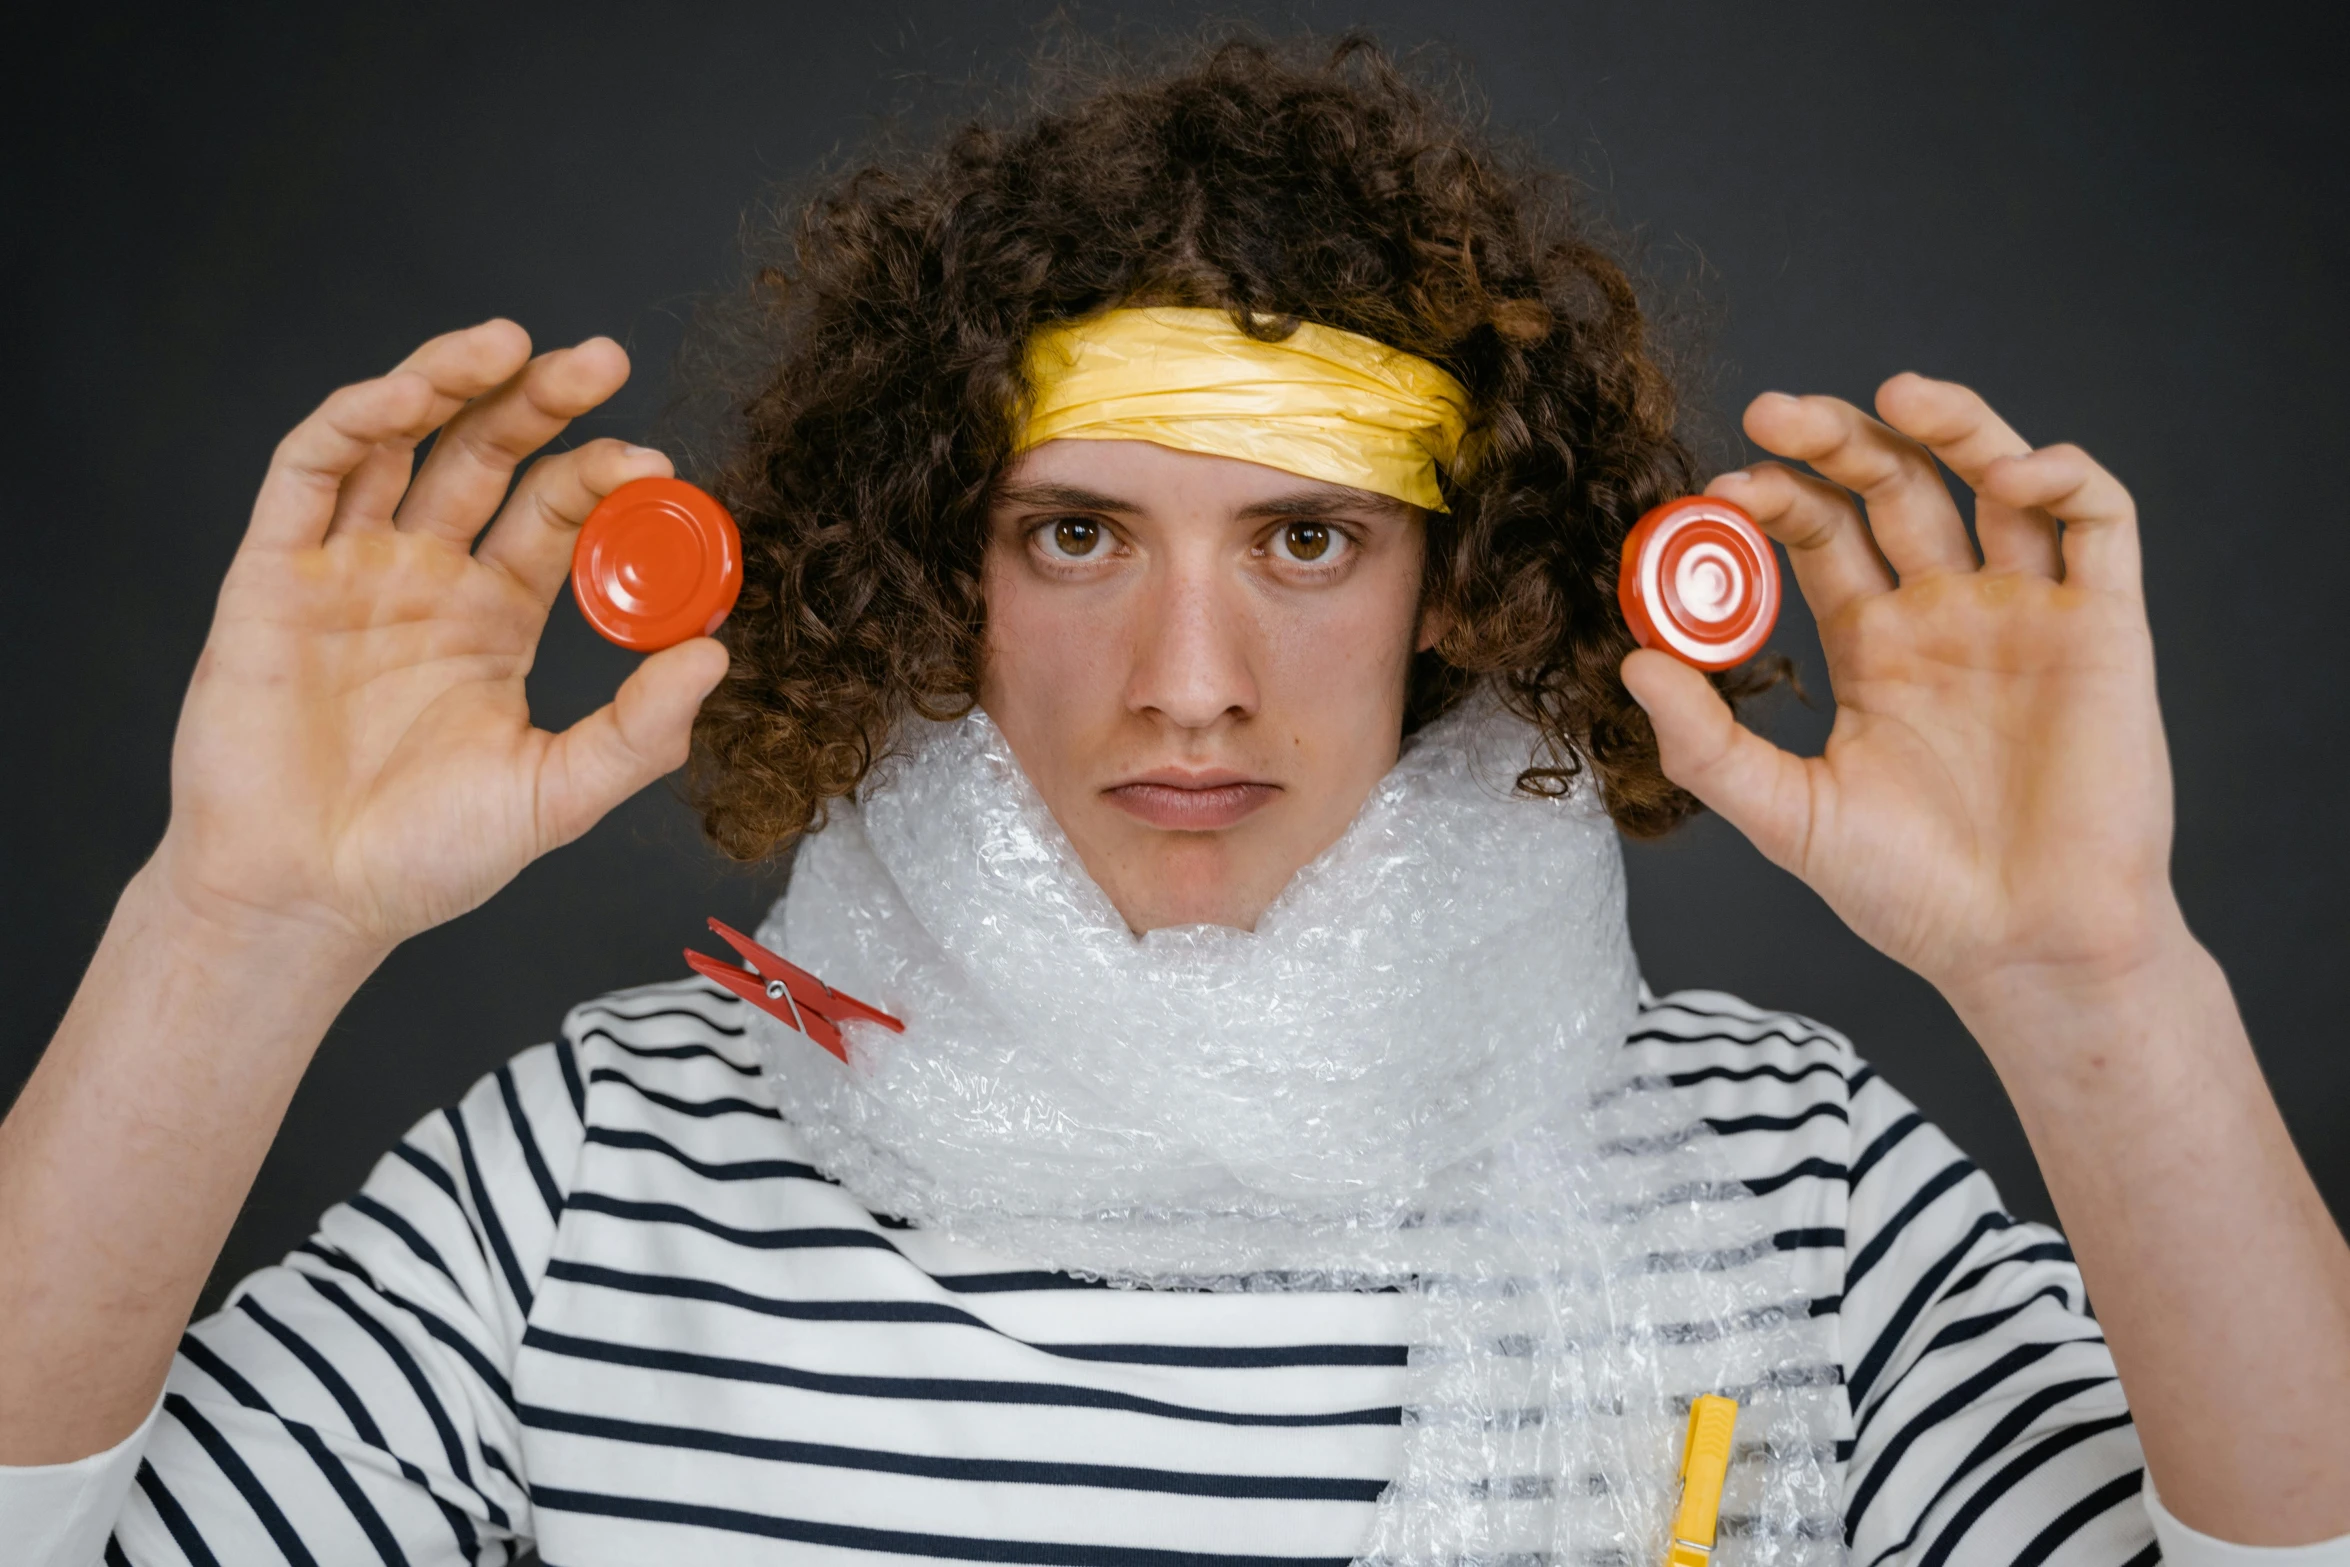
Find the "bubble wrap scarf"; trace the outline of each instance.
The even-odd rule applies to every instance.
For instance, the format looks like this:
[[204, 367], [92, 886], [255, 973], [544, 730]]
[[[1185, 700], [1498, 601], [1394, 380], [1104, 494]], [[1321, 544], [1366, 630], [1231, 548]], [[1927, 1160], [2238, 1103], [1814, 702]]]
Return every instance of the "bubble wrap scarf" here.
[[1297, 876], [1251, 932], [1207, 925], [1131, 935], [983, 714], [919, 729], [851, 807], [802, 847], [790, 888], [759, 932], [762, 942], [908, 1021], [904, 1035], [851, 1023], [847, 1069], [780, 1023], [752, 1014], [783, 1107], [822, 1167], [867, 1206], [1016, 1259], [1132, 1287], [1305, 1290], [1402, 1287], [1414, 1300], [1402, 1459], [1360, 1560], [1383, 1564], [1661, 1563], [1687, 1400], [1709, 1390], [1742, 1400], [1718, 1561], [1780, 1564], [1841, 1558], [1832, 1344], [1709, 1132], [1676, 1119], [1667, 1084], [1630, 1075], [1622, 1045], [1638, 1004], [1617, 838], [1586, 788], [1561, 801], [1512, 795], [1530, 731], [1488, 707], [1453, 714], [1419, 734], [1337, 843]]

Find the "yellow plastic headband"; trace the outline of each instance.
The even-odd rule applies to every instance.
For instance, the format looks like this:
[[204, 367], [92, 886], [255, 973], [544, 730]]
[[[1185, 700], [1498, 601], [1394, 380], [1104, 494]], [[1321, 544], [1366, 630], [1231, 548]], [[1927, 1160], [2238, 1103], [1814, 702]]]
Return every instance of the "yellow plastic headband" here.
[[1446, 510], [1436, 474], [1453, 464], [1467, 424], [1468, 394], [1450, 374], [1424, 359], [1341, 330], [1305, 323], [1277, 343], [1248, 337], [1221, 310], [1153, 307], [1118, 309], [1040, 329], [1027, 347], [1026, 372], [1034, 402], [1016, 449], [1023, 451], [1056, 439], [1139, 440], [1188, 451], [1231, 457], [1388, 496], [1434, 511]]

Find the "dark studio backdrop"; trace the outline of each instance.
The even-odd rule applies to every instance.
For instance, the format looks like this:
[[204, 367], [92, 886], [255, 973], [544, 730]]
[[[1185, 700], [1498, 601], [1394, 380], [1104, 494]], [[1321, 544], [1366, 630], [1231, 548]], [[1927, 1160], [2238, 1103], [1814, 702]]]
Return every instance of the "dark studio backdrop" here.
[[[2350, 336], [2341, 22], [2263, 7], [1327, 1], [1237, 12], [1269, 29], [1369, 27], [1394, 48], [1437, 43], [1482, 86], [1495, 120], [1583, 176], [1704, 355], [1689, 392], [1723, 466], [1742, 460], [1735, 410], [1769, 387], [1866, 398], [1902, 367], [1970, 380], [2032, 440], [2080, 440], [2139, 496], [2180, 811], [2176, 871], [2190, 919], [2230, 972], [2287, 1115], [2338, 1214], [2350, 1210], [2350, 1070], [2338, 993], [2350, 920], [2350, 842], [2340, 801], [2350, 725], [2342, 700]], [[119, 890], [165, 824], [170, 731], [218, 586], [274, 440], [334, 385], [381, 371], [426, 335], [503, 312], [548, 345], [609, 332], [635, 352], [639, 381], [577, 435], [646, 433], [694, 302], [732, 276], [740, 214], [768, 186], [849, 154], [889, 118], [951, 109], [974, 77], [1012, 78], [1052, 7], [964, 0], [620, 7], [574, 4], [91, 9], [15, 59], [20, 126], [5, 165], [6, 567], [0, 574], [8, 717], [2, 1097], [12, 1096], [62, 1012]], [[311, 1069], [207, 1296], [289, 1248], [403, 1130], [602, 989], [677, 975], [706, 914], [754, 925], [779, 877], [724, 866], [669, 789], [653, 788], [469, 916], [404, 946], [353, 1001]], [[1993, 1173], [2013, 1207], [2046, 1218], [2048, 1203], [1997, 1082], [1945, 1007], [1716, 820], [1629, 853], [1636, 940], [1654, 986], [1713, 985], [1834, 1023]], [[605, 700], [632, 660], [589, 633], [565, 596], [530, 682], [540, 723], [565, 725]], [[1809, 617], [1791, 606], [1779, 636], [1823, 701], [1765, 715], [1787, 743], [1816, 748], [1830, 716]], [[1205, 12], [1139, 5], [1067, 11], [1085, 31], [1193, 29]]]

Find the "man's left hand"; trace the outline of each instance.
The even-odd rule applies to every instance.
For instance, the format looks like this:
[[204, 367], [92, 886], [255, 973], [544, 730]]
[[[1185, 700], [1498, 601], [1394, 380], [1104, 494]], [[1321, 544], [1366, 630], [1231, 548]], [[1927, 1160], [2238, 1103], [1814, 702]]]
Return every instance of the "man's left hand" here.
[[[2032, 449], [1969, 388], [1904, 373], [1878, 390], [1879, 420], [1836, 398], [1764, 394], [1746, 409], [1744, 428], [1757, 444], [1814, 470], [1767, 462], [1714, 479], [1707, 493], [1738, 503], [1786, 550], [1819, 629], [1838, 711], [1822, 756], [1798, 758], [1740, 726], [1703, 676], [1657, 651], [1631, 654], [1623, 678], [1653, 718], [1667, 774], [1743, 831], [1769, 858], [1801, 877], [1866, 940], [1935, 983], [1964, 1013], [1996, 993], [2120, 985], [2174, 956], [2187, 935], [2169, 884], [2172, 797], [2143, 595], [2134, 502], [2115, 477], [2073, 445]], [[1942, 464], [1973, 488], [1980, 555], [1942, 478]]]

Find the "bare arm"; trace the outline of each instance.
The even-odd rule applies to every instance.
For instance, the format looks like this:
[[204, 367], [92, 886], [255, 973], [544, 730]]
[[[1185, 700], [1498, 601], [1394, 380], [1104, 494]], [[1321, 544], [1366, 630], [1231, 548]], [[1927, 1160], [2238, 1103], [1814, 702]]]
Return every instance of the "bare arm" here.
[[2191, 1528], [2242, 1544], [2290, 1545], [2350, 1534], [2350, 1463], [2340, 1433], [2350, 1395], [2350, 1253], [2290, 1142], [2218, 963], [2180, 928], [2174, 944], [2139, 974], [2083, 987], [2016, 982], [2005, 995], [1969, 995], [1960, 1015], [1989, 1053], [2019, 1111], [2110, 1346], [2165, 1506]]
[[0, 1315], [11, 1327], [0, 1346], [0, 1463], [63, 1462], [113, 1445], [143, 1419], [168, 1371], [174, 1346], [314, 1049], [377, 955], [312, 928], [218, 925], [179, 907], [153, 864], [127, 886], [75, 999], [42, 1061], [0, 1130]]
[[[536, 465], [507, 499], [518, 463], [626, 379], [626, 355], [605, 339], [533, 358], [520, 328], [495, 322], [429, 342], [389, 376], [341, 390], [280, 445], [229, 575], [174, 738], [171, 822], [155, 855], [127, 887], [61, 1028], [0, 1132], [0, 1465], [61, 1463], [105, 1449], [133, 1431], [160, 1391], [176, 1341], [305, 1067], [340, 1006], [398, 941], [479, 904], [537, 855], [577, 836], [621, 799], [682, 761], [695, 708], [726, 666], [718, 644], [700, 638], [645, 660], [609, 705], [559, 736], [531, 728], [522, 683], [585, 513], [618, 483], [670, 469], [660, 454], [602, 440]], [[437, 428], [442, 436], [411, 482], [412, 451]]]
[[[1834, 398], [1763, 396], [1746, 413], [1749, 436], [1815, 472], [1766, 463], [1713, 481], [1785, 545], [1820, 629], [1839, 710], [1823, 756], [1798, 759], [1739, 727], [1702, 677], [1654, 652], [1632, 654], [1623, 674], [1655, 722], [1666, 771], [1813, 887], [1861, 936], [1936, 984], [1986, 1051], [2018, 1107], [2098, 1312], [2164, 1503], [2189, 1527], [2238, 1544], [2293, 1545], [2350, 1534], [2350, 1448], [2340, 1440], [2341, 1410], [2350, 1407], [2350, 1252], [2294, 1152], [2218, 965], [2190, 934], [2169, 884], [2172, 797], [2143, 598], [2134, 503], [2120, 484], [2076, 447], [2031, 448], [1965, 387], [1901, 375], [1879, 391], [1881, 422]], [[1980, 559], [1941, 480], [1937, 458], [1975, 489]]]

